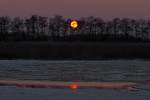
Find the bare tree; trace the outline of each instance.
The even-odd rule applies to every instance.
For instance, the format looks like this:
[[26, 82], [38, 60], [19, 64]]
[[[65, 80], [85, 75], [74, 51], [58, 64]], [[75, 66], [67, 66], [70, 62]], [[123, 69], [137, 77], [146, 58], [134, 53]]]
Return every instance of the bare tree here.
[[6, 40], [8, 38], [8, 34], [10, 29], [10, 21], [11, 21], [10, 17], [6, 16], [2, 17], [0, 17], [0, 28], [1, 40]]
[[47, 19], [49, 18], [45, 17], [39, 16], [38, 21], [39, 26], [40, 30], [40, 32], [39, 33], [43, 35], [44, 34], [46, 34], [46, 29], [48, 25]]
[[129, 31], [131, 30], [130, 23], [130, 19], [128, 18], [123, 18], [121, 21], [121, 29], [127, 39], [129, 36]]
[[118, 35], [120, 30], [119, 29], [120, 25], [120, 21], [122, 21], [118, 18], [114, 18], [113, 21], [113, 34], [117, 35], [117, 33]]
[[65, 19], [61, 16], [57, 15], [52, 18], [50, 18], [49, 23], [49, 33], [52, 37], [52, 38], [56, 39], [57, 37], [57, 40], [60, 36], [64, 36], [66, 32], [66, 27], [67, 29], [66, 25], [67, 27]]
[[23, 37], [24, 31], [24, 21], [18, 17], [16, 17], [12, 20], [11, 25], [11, 33], [13, 34], [13, 38], [16, 38], [20, 40], [23, 39], [24, 35]]

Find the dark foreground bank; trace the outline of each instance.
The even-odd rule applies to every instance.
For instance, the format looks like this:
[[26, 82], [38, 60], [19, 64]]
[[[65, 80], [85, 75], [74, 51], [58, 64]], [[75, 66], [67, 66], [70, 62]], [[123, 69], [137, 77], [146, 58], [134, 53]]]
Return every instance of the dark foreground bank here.
[[65, 60], [73, 59], [76, 60], [90, 60], [109, 59], [150, 59], [150, 43], [88, 43], [70, 42], [71, 43], [65, 42], [22, 42], [1, 42], [0, 45], [0, 59], [40, 59]]

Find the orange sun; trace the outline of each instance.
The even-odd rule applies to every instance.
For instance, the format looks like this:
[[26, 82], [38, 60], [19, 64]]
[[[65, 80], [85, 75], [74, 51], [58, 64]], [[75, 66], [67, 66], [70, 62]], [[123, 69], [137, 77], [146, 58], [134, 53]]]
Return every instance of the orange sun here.
[[70, 23], [70, 27], [74, 29], [76, 29], [78, 26], [78, 21], [74, 20], [73, 19]]

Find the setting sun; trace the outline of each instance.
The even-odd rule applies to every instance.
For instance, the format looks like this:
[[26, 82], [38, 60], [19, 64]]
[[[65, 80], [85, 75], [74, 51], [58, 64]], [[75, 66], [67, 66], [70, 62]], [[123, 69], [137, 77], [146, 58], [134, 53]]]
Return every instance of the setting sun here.
[[70, 23], [70, 27], [74, 29], [76, 29], [78, 26], [78, 21], [74, 20], [73, 19]]

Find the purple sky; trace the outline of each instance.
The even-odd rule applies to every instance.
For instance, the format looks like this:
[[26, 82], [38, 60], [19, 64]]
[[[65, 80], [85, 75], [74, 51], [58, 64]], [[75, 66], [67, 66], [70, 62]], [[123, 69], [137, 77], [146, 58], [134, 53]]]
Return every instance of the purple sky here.
[[108, 18], [121, 17], [140, 18], [150, 18], [150, 0], [0, 0], [0, 16], [4, 15], [15, 16], [28, 16], [32, 14], [36, 14], [44, 16], [51, 16], [57, 14], [59, 14], [68, 17], [83, 17], [92, 15], [95, 16], [99, 16], [103, 18]]

